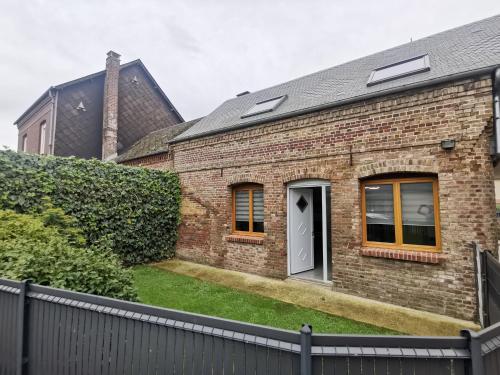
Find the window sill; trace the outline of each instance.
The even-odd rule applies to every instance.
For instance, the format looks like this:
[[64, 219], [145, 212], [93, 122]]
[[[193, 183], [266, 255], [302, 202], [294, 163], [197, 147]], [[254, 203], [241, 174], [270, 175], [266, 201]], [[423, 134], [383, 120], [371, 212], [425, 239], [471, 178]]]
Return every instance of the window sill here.
[[225, 237], [225, 240], [229, 242], [245, 243], [249, 244], [262, 245], [264, 241], [264, 237], [250, 236], [240, 235], [232, 234], [234, 235], [229, 235]]
[[416, 262], [423, 263], [438, 264], [442, 263], [446, 260], [447, 256], [439, 252], [419, 251], [395, 250], [391, 249], [378, 248], [366, 247], [362, 247], [360, 252], [362, 256], [382, 258]]

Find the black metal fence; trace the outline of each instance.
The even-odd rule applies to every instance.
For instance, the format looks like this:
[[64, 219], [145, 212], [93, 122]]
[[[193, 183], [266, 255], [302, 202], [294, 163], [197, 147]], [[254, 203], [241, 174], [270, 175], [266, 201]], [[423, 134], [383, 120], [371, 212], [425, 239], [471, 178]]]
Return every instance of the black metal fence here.
[[489, 252], [484, 252], [484, 258], [485, 270], [487, 303], [486, 307], [488, 310], [488, 325], [500, 322], [500, 264], [496, 258]]
[[475, 247], [478, 258], [479, 267], [478, 268], [480, 276], [478, 287], [480, 303], [480, 314], [482, 315], [483, 325], [487, 327], [493, 324], [500, 322], [500, 262], [488, 251], [482, 251], [476, 242]]
[[475, 375], [500, 374], [500, 323], [478, 333], [463, 331], [460, 337], [442, 337], [328, 335], [312, 333], [309, 326], [304, 326], [300, 332], [288, 331], [154, 307], [31, 284], [0, 279], [0, 375], [115, 374], [285, 374], [318, 375], [322, 374], [399, 375], [471, 374]]

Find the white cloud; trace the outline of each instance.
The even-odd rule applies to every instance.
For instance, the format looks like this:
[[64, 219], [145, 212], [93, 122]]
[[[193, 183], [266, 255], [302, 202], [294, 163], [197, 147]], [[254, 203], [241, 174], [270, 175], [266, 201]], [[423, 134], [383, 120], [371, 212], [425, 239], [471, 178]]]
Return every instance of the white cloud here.
[[326, 0], [250, 1], [204, 1], [200, 0], [142, 1], [106, 1], [90, 0], [75, 3], [60, 0], [40, 1], [24, 1], [8, 0], [3, 2], [0, 17], [0, 144], [16, 148], [18, 131], [11, 123], [49, 87], [103, 69], [106, 51], [112, 49], [120, 53], [124, 62], [140, 57], [186, 120], [208, 113], [225, 100], [244, 90], [253, 91], [356, 58], [457, 26], [500, 13], [498, 0], [471, 1], [457, 0], [406, 2], [385, 0], [356, 2]]

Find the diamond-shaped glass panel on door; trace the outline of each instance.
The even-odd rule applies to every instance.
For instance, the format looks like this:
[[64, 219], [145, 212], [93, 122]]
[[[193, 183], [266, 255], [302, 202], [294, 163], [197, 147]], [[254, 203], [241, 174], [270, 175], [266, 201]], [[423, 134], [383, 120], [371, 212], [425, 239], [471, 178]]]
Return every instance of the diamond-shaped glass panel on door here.
[[299, 208], [301, 212], [305, 212], [304, 211], [308, 205], [308, 203], [306, 199], [301, 195], [301, 196], [297, 202], [296, 203], [297, 207]]

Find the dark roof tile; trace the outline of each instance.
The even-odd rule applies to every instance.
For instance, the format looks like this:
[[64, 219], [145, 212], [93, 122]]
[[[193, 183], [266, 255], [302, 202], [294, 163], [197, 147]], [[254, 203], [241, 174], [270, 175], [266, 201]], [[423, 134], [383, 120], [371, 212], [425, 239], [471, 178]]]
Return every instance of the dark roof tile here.
[[[500, 14], [493, 17], [443, 32], [318, 72], [275, 86], [228, 100], [188, 130], [176, 138], [173, 142], [200, 137], [279, 118], [352, 101], [385, 94], [393, 90], [403, 90], [412, 86], [430, 84], [442, 79], [453, 79], [461, 75], [480, 72], [500, 64]], [[422, 55], [428, 55], [430, 60], [430, 70], [420, 73], [369, 86], [367, 84], [372, 70]], [[245, 118], [240, 117], [257, 103], [286, 94], [288, 99], [273, 111]]]
[[158, 130], [152, 132], [142, 138], [135, 143], [127, 150], [114, 159], [117, 163], [140, 158], [168, 151], [168, 142], [183, 132], [187, 130], [203, 118], [199, 118], [186, 122], [177, 124]]

